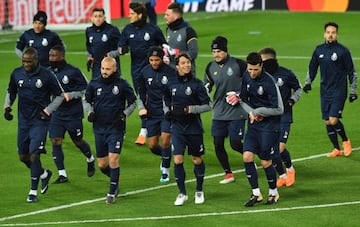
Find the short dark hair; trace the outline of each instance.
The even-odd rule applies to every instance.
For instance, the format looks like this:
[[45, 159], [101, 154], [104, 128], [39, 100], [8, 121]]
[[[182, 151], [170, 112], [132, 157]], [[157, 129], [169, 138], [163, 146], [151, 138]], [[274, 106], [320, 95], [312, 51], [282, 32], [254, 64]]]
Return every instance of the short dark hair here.
[[147, 13], [146, 8], [144, 4], [135, 2], [131, 2], [129, 5], [129, 8], [133, 10], [134, 12], [138, 14], [142, 14], [142, 16], [141, 20], [145, 20], [146, 22], [147, 17]]
[[264, 47], [266, 48], [262, 48], [259, 52], [260, 55], [269, 55], [273, 58], [276, 59], [276, 52], [274, 48], [270, 47]]
[[31, 47], [26, 48], [23, 52], [23, 55], [26, 54], [33, 56], [34, 59], [38, 59], [38, 52], [35, 48]]
[[171, 10], [175, 13], [177, 13], [181, 15], [183, 14], [183, 10], [180, 4], [173, 2], [174, 3], [170, 3], [167, 8], [167, 9]]
[[339, 27], [337, 23], [333, 22], [328, 22], [324, 25], [324, 29], [326, 32], [326, 28], [329, 26], [332, 26], [336, 28], [337, 32]]
[[99, 8], [97, 7], [93, 9], [92, 12], [92, 13], [97, 12], [102, 12], [105, 16], [105, 10], [103, 8]]
[[192, 62], [192, 60], [190, 56], [187, 52], [180, 52], [179, 54], [175, 56], [175, 65], [178, 65], [179, 64], [179, 60], [181, 57], [185, 57], [186, 58]]
[[252, 65], [256, 65], [260, 64], [260, 65], [262, 64], [262, 60], [260, 54], [256, 52], [253, 52], [249, 53], [246, 59], [247, 63]]
[[59, 44], [54, 45], [56, 46], [51, 47], [51, 50], [55, 50], [61, 52], [61, 53], [65, 53], [65, 49], [63, 45]]

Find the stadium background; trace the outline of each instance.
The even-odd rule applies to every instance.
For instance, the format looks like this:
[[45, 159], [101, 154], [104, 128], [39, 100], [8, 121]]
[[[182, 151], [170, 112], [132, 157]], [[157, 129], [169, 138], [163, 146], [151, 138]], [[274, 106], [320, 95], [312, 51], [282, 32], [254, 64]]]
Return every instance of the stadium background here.
[[[21, 30], [31, 26], [33, 16], [39, 9], [48, 13], [48, 28], [52, 29], [54, 25], [72, 25], [70, 26], [57, 26], [61, 29], [78, 28], [73, 24], [85, 23], [89, 23], [91, 12], [94, 7], [100, 7], [105, 8], [107, 14], [108, 20], [117, 19], [128, 16], [128, 5], [131, 0], [71, 0], [2, 0], [0, 3], [0, 23], [3, 29], [13, 28]], [[177, 2], [183, 4], [185, 12], [201, 12], [199, 11], [212, 12], [245, 11], [254, 10], [278, 10], [301, 11], [324, 12], [335, 12], [360, 11], [360, 1], [354, 0], [261, 0], [178, 0]], [[162, 14], [171, 0], [158, 0], [156, 6], [156, 12]]]

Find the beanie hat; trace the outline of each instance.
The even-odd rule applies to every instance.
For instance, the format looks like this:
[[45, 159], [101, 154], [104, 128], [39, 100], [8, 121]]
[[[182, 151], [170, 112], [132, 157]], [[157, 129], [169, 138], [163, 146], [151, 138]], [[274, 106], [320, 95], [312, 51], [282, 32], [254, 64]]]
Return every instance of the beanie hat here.
[[39, 21], [45, 25], [46, 27], [47, 21], [47, 16], [46, 12], [42, 11], [38, 11], [34, 16], [33, 18], [33, 22], [38, 21]]
[[219, 49], [223, 51], [227, 52], [227, 40], [226, 38], [221, 36], [217, 36], [212, 42], [211, 47], [212, 51], [214, 49]]
[[162, 50], [163, 49], [157, 46], [152, 46], [154, 47], [150, 47], [148, 56], [150, 57], [151, 56], [156, 56], [162, 59], [163, 59], [164, 55], [164, 51]]

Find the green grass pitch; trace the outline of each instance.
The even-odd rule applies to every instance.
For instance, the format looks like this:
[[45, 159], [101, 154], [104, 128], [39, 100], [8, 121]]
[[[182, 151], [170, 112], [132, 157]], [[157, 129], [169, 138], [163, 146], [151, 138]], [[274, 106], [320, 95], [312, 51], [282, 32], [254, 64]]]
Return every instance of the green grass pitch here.
[[[218, 182], [222, 179], [222, 170], [215, 156], [210, 134], [211, 112], [202, 115], [205, 131], [205, 149], [206, 179], [204, 183], [205, 205], [195, 205], [193, 201], [195, 188], [194, 177], [190, 158], [186, 158], [185, 165], [188, 180], [187, 187], [189, 199], [183, 207], [175, 207], [173, 203], [178, 192], [173, 177], [168, 185], [159, 183], [159, 158], [152, 155], [147, 146], [139, 147], [134, 144], [140, 125], [136, 110], [128, 120], [127, 131], [120, 162], [121, 169], [120, 192], [122, 196], [118, 198], [116, 204], [109, 206], [105, 204], [104, 199], [108, 189], [108, 178], [104, 177], [98, 169], [92, 178], [86, 177], [86, 160], [66, 136], [63, 146], [65, 153], [65, 163], [70, 183], [58, 185], [51, 184], [46, 196], [39, 193], [39, 203], [27, 205], [26, 200], [30, 182], [28, 169], [18, 161], [16, 146], [17, 120], [9, 122], [0, 117], [0, 146], [0, 226], [187, 226], [355, 226], [359, 224], [358, 210], [360, 209], [360, 123], [357, 116], [360, 111], [360, 100], [345, 105], [343, 122], [354, 149], [353, 153], [350, 157], [326, 158], [325, 154], [332, 149], [320, 114], [319, 93], [319, 74], [309, 94], [303, 94], [299, 102], [294, 108], [294, 121], [288, 143], [288, 148], [292, 156], [297, 175], [294, 187], [279, 189], [280, 197], [278, 204], [271, 206], [258, 205], [252, 208], [244, 208], [243, 203], [250, 197], [251, 191], [243, 170], [242, 157], [227, 146], [231, 164], [236, 176], [236, 183], [221, 186]], [[206, 13], [187, 14], [183, 15], [197, 31], [199, 39], [199, 56], [197, 60], [197, 77], [202, 78], [206, 64], [212, 59], [210, 49], [211, 40], [218, 35], [227, 36], [229, 53], [244, 59], [249, 52], [256, 51], [265, 46], [271, 46], [276, 49], [280, 64], [293, 70], [300, 80], [304, 82], [309, 60], [315, 46], [323, 42], [323, 26], [325, 22], [334, 21], [340, 25], [339, 34], [339, 41], [351, 50], [356, 68], [360, 69], [360, 50], [359, 41], [360, 31], [356, 22], [360, 20], [360, 13], [292, 13], [283, 11], [247, 12], [204, 14]], [[15, 42], [20, 32], [1, 32], [0, 37], [0, 93], [4, 100], [10, 72], [21, 63], [14, 51]], [[81, 68], [86, 75], [91, 76], [86, 70], [85, 37], [84, 31], [58, 31], [67, 46], [67, 61]], [[47, 141], [48, 154], [41, 157], [44, 166], [53, 170], [54, 174], [52, 181], [57, 178], [57, 171], [52, 159], [50, 141]], [[123, 77], [131, 81], [129, 72], [130, 68], [129, 55], [121, 57]], [[94, 140], [90, 123], [84, 120], [85, 138], [94, 150]], [[259, 169], [259, 180], [262, 193], [266, 198], [268, 190], [263, 170]], [[127, 18], [112, 22], [121, 28], [128, 22]], [[163, 15], [159, 15], [160, 27], [165, 30]]]

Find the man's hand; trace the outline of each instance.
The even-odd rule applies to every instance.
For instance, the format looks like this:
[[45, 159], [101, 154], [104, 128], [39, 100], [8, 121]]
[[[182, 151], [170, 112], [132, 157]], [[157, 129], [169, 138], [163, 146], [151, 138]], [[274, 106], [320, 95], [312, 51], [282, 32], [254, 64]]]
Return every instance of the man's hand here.
[[120, 54], [119, 50], [114, 50], [107, 53], [108, 58], [109, 57], [115, 58], [119, 56]]
[[294, 99], [290, 99], [292, 98], [288, 99], [287, 101], [289, 105], [289, 106], [293, 106], [295, 103]]
[[143, 109], [139, 110], [139, 115], [141, 119], [147, 119], [148, 118], [148, 114], [147, 109]]
[[350, 94], [349, 97], [349, 102], [351, 103], [358, 99], [358, 95], [356, 94]]
[[307, 84], [303, 87], [303, 91], [306, 93], [308, 93], [308, 90], [309, 92], [312, 88], [311, 89], [311, 84]]
[[172, 117], [172, 111], [170, 110], [166, 112], [165, 115], [165, 119], [169, 121], [171, 121]]
[[122, 112], [121, 113], [120, 112], [116, 118], [115, 117], [114, 123], [116, 126], [121, 127], [124, 125], [126, 119], [126, 115]]
[[175, 56], [179, 54], [180, 53], [180, 49], [176, 48], [172, 48], [167, 44], [163, 44], [163, 46], [162, 44], [163, 50], [165, 54], [166, 55], [171, 56]]
[[93, 68], [93, 60], [95, 59], [91, 58], [88, 58], [87, 63], [87, 71], [90, 72]]
[[50, 119], [50, 115], [45, 109], [41, 111], [40, 111], [37, 116], [37, 118], [43, 121], [49, 121]]
[[94, 112], [91, 112], [89, 113], [87, 118], [89, 122], [95, 122], [96, 120], [96, 116]]
[[226, 101], [228, 104], [233, 106], [240, 103], [240, 99], [238, 94], [234, 91], [229, 91], [231, 92], [227, 92]]
[[11, 114], [12, 108], [8, 106], [8, 107], [5, 108], [4, 116], [6, 120], [11, 121], [13, 119], [13, 115]]

